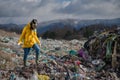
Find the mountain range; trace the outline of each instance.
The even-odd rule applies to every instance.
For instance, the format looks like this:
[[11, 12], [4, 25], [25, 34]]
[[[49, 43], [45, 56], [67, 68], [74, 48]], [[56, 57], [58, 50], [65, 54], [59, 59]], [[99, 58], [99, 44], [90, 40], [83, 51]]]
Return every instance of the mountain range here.
[[[66, 27], [70, 29], [74, 29], [79, 30], [82, 28], [84, 28], [88, 26], [97, 25], [102, 25], [106, 27], [110, 27], [115, 25], [119, 27], [120, 27], [120, 18], [117, 18], [113, 19], [102, 19], [88, 20], [73, 19], [54, 20], [44, 22], [40, 22], [38, 25], [38, 26], [37, 30], [39, 35], [43, 34], [47, 31], [54, 31], [60, 29], [65, 30]], [[5, 30], [14, 32], [19, 33], [21, 33], [22, 29], [25, 25], [26, 24], [22, 24], [16, 25], [18, 24], [9, 23], [11, 24], [0, 24], [0, 29], [4, 29]]]
[[115, 18], [117, 19], [102, 19], [90, 20], [86, 20], [72, 19], [59, 20], [55, 20], [46, 22], [39, 23], [38, 31], [41, 33], [51, 29], [53, 29], [57, 27], [58, 28], [62, 28], [66, 26], [68, 26], [76, 29], [80, 29], [80, 28], [92, 25], [97, 24], [101, 24], [105, 26], [109, 26], [116, 25], [120, 26], [120, 18]]

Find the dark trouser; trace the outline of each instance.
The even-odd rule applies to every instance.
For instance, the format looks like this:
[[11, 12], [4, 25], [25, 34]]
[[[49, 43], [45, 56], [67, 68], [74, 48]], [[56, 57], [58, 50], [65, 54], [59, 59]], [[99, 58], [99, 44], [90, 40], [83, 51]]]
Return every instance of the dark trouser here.
[[[38, 58], [40, 54], [40, 46], [39, 48], [38, 44], [34, 44], [32, 48], [36, 51], [36, 64], [38, 64]], [[24, 62], [24, 66], [26, 66], [26, 64], [27, 58], [31, 48], [24, 48], [24, 59], [23, 57]]]

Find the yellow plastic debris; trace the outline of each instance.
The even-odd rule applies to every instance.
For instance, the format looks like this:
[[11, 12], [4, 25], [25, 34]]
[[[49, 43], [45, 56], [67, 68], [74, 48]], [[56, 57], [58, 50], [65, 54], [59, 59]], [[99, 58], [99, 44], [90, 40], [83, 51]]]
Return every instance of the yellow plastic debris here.
[[38, 75], [38, 80], [50, 80], [49, 76], [45, 75]]

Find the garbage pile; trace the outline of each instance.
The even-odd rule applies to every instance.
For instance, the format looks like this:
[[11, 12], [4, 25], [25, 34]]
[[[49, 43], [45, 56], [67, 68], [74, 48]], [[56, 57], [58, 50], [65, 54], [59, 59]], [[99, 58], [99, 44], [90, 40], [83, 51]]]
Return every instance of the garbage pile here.
[[[120, 65], [119, 61], [120, 45], [120, 35], [116, 33], [113, 33], [109, 34], [99, 34], [99, 36], [94, 36], [96, 37], [86, 40], [88, 41], [84, 40], [80, 41], [81, 40], [75, 40], [75, 39], [70, 41], [62, 40], [45, 39], [45, 40], [40, 38], [41, 40], [42, 46], [40, 52], [41, 50], [41, 54], [39, 57], [39, 61], [38, 65], [36, 65], [35, 60], [35, 53], [33, 49], [32, 48], [28, 57], [27, 66], [26, 68], [25, 66], [24, 68], [22, 58], [23, 60], [23, 52], [18, 48], [21, 48], [16, 45], [17, 43], [18, 38], [14, 37], [10, 38], [9, 40], [5, 38], [4, 37], [0, 38], [0, 48], [0, 52], [2, 56], [3, 54], [1, 53], [3, 53], [10, 56], [10, 60], [7, 60], [6, 57], [0, 57], [1, 61], [0, 64], [4, 64], [4, 67], [0, 67], [0, 80], [120, 80]], [[5, 66], [7, 63], [7, 65], [11, 64], [12, 61], [12, 69], [11, 66]], [[6, 60], [7, 62], [5, 65]]]
[[88, 52], [89, 56], [90, 55], [92, 59], [92, 64], [93, 64], [98, 67], [95, 69], [98, 71], [103, 70], [109, 71], [111, 72], [115, 72], [119, 78], [120, 76], [120, 62], [119, 64], [120, 60], [120, 29], [117, 29], [117, 30], [105, 32], [102, 32], [102, 33], [95, 36], [92, 36], [89, 40], [85, 42], [84, 47]]

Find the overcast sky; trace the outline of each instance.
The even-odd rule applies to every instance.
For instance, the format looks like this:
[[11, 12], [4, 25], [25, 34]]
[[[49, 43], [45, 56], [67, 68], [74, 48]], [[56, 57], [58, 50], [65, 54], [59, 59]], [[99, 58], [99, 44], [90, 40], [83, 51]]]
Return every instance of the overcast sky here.
[[0, 0], [0, 24], [3, 23], [15, 23], [17, 24], [26, 23], [30, 21], [34, 18], [38, 19], [39, 22], [52, 20], [59, 19], [65, 19], [69, 18], [80, 19], [105, 19], [120, 18], [120, 0]]

